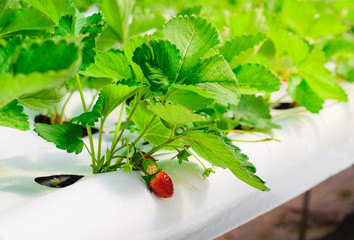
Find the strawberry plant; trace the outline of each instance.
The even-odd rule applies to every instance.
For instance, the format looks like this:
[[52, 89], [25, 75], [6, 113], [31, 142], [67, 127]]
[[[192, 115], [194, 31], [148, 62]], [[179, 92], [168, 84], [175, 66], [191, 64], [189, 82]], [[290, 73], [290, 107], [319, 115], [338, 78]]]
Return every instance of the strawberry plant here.
[[[112, 78], [113, 82], [100, 89], [99, 96], [91, 111], [87, 110], [84, 99], [81, 101], [85, 112], [74, 118], [65, 125], [57, 125], [35, 124], [35, 131], [42, 137], [48, 141], [54, 142], [58, 148], [79, 154], [85, 146], [92, 158], [93, 173], [107, 172], [122, 168], [127, 171], [138, 168], [133, 160], [136, 153], [141, 151], [137, 145], [142, 138], [153, 145], [150, 151], [145, 155], [149, 156], [164, 148], [181, 151], [190, 147], [198, 154], [213, 165], [228, 168], [239, 178], [249, 184], [262, 190], [266, 190], [264, 182], [254, 175], [254, 168], [248, 161], [246, 156], [236, 147], [217, 129], [215, 120], [208, 116], [208, 109], [214, 108], [215, 104], [226, 106], [230, 103], [237, 104], [240, 96], [237, 81], [228, 64], [220, 54], [213, 54], [204, 58], [205, 54], [219, 43], [217, 30], [206, 19], [198, 17], [180, 17], [172, 19], [165, 24], [163, 30], [164, 38], [158, 39], [149, 36], [133, 38], [123, 46], [124, 54], [119, 52], [98, 52], [94, 63], [89, 66], [85, 71], [80, 71], [81, 75], [90, 76], [100, 68], [100, 77]], [[122, 112], [129, 98], [129, 105], [127, 109], [127, 119], [122, 124], [121, 114], [110, 146], [103, 154], [102, 145], [102, 137], [104, 124], [113, 110], [120, 106]], [[98, 121], [100, 126], [98, 148], [94, 147], [89, 129], [94, 125]], [[90, 147], [81, 140], [81, 130], [80, 125], [87, 127], [90, 140]], [[80, 93], [83, 98], [80, 77], [78, 73], [76, 77]], [[136, 131], [139, 135], [133, 140], [131, 131]], [[124, 135], [129, 125], [130, 131], [129, 137]], [[213, 170], [205, 167], [205, 176]], [[149, 173], [149, 167], [145, 170], [145, 160], [142, 166], [145, 172]], [[189, 106], [192, 101], [200, 103], [195, 106]], [[180, 96], [190, 95], [189, 99]], [[187, 25], [190, 31], [184, 30]], [[190, 43], [187, 48], [184, 42]], [[229, 94], [225, 95], [226, 90]]]
[[[82, 100], [83, 113], [64, 122], [62, 116], [51, 125], [40, 123], [34, 124], [35, 130], [40, 136], [69, 153], [80, 153], [85, 149], [91, 155], [93, 174], [111, 171], [121, 168], [127, 171], [140, 170], [154, 182], [162, 173], [158, 166], [158, 161], [152, 157], [159, 149], [175, 150], [177, 158], [181, 163], [193, 154], [191, 150], [214, 166], [228, 168], [239, 178], [252, 186], [262, 190], [268, 189], [262, 180], [255, 175], [255, 169], [248, 159], [217, 127], [217, 116], [211, 113], [221, 112], [231, 104], [237, 105], [240, 99], [239, 86], [235, 76], [225, 58], [213, 50], [219, 43], [219, 35], [215, 27], [205, 18], [192, 16], [173, 18], [164, 24], [161, 34], [129, 37], [147, 28], [138, 27], [137, 20], [118, 27], [110, 17], [114, 17], [113, 1], [102, 2], [102, 13], [95, 13], [86, 17], [74, 10], [75, 6], [68, 1], [59, 8], [50, 4], [44, 5], [39, 1], [28, 1], [29, 4], [19, 3], [15, 7], [21, 10], [32, 11], [40, 18], [47, 19], [48, 24], [39, 29], [33, 24], [33, 30], [24, 32], [20, 27], [14, 28], [15, 38], [2, 28], [3, 44], [6, 60], [2, 66], [7, 85], [6, 89], [13, 89], [13, 92], [2, 94], [2, 102], [7, 114], [9, 107], [14, 112], [21, 104], [32, 109], [45, 109], [56, 104], [69, 91], [66, 103], [74, 91], [78, 90]], [[107, 28], [105, 19], [116, 35], [115, 41], [123, 45], [121, 50], [97, 50], [100, 37]], [[102, 139], [104, 126], [110, 114], [117, 108], [121, 111], [110, 145], [105, 149]], [[86, 105], [82, 88], [88, 83], [103, 83], [98, 88], [98, 97], [90, 107]], [[95, 147], [91, 129], [95, 124], [99, 126], [98, 142]], [[143, 139], [152, 145], [147, 153], [142, 153], [139, 141]], [[125, 19], [132, 14], [132, 7], [119, 10], [125, 12], [120, 16]], [[89, 143], [82, 141], [82, 126], [87, 128]], [[208, 176], [214, 170], [200, 162], [205, 169], [204, 176]], [[15, 6], [6, 2], [5, 11]], [[27, 116], [23, 118], [27, 128], [29, 127]], [[17, 115], [14, 121], [22, 114], [22, 107]], [[143, 17], [134, 12], [136, 19]], [[124, 111], [128, 114], [125, 120], [123, 115]], [[16, 19], [15, 11], [10, 12]], [[115, 5], [117, 9], [123, 6]]]
[[[236, 3], [228, 1], [209, 2], [205, 0], [198, 5], [188, 5], [186, 1], [175, 3], [173, 12], [167, 1], [156, 6], [154, 1], [104, 0], [87, 2], [80, 0], [73, 1], [35, 0], [15, 1], [5, 0], [0, 5], [0, 81], [5, 86], [0, 89], [0, 125], [25, 130], [30, 128], [28, 117], [24, 112], [24, 107], [37, 110], [47, 109], [51, 124], [39, 123], [34, 124], [34, 131], [43, 138], [69, 153], [80, 154], [84, 149], [90, 154], [93, 173], [103, 173], [122, 169], [127, 172], [140, 171], [151, 190], [163, 197], [171, 197], [173, 193], [173, 181], [160, 169], [156, 153], [161, 150], [173, 152], [181, 165], [192, 156], [204, 167], [204, 177], [215, 171], [214, 167], [228, 168], [237, 178], [260, 190], [268, 190], [263, 180], [255, 175], [256, 170], [247, 157], [226, 135], [227, 131], [269, 130], [281, 127], [271, 120], [270, 108], [286, 97], [292, 101], [289, 105], [303, 106], [312, 113], [318, 113], [327, 98], [346, 102], [347, 96], [334, 77], [352, 80], [352, 20], [349, 13], [343, 17], [344, 9], [349, 9], [346, 4], [324, 7], [312, 1], [287, 0], [283, 1], [240, 1]], [[80, 95], [83, 112], [77, 116], [64, 116], [65, 109], [76, 92]], [[97, 2], [98, 12], [82, 14], [77, 8], [85, 9]], [[285, 95], [275, 100], [271, 96], [283, 86], [287, 89]], [[333, 74], [325, 67], [329, 60], [338, 62]], [[85, 99], [85, 88], [90, 88], [94, 93], [92, 99]], [[109, 129], [107, 124], [112, 117], [116, 120], [115, 128]], [[111, 131], [108, 144], [104, 140], [104, 130]], [[98, 139], [93, 138], [93, 127], [98, 127]], [[83, 129], [87, 129], [88, 141], [82, 139]], [[142, 152], [142, 141], [149, 144]], [[331, 27], [322, 28], [334, 19]], [[60, 110], [57, 106], [59, 101], [64, 101]], [[199, 158], [206, 160], [210, 166], [205, 165]], [[168, 189], [166, 194], [157, 189]], [[118, 111], [118, 116], [112, 115]]]

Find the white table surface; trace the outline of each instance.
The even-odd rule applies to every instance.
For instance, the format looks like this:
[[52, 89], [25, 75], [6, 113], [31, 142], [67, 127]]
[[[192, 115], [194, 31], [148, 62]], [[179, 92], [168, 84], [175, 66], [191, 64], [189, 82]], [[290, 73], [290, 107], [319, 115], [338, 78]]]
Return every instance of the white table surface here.
[[[250, 187], [233, 176], [230, 171], [216, 168], [216, 173], [206, 180], [201, 177], [202, 169], [192, 161], [181, 165], [172, 160], [160, 161], [163, 168], [172, 178], [175, 188], [175, 195], [170, 199], [161, 199], [150, 193], [137, 173], [127, 174], [121, 171], [95, 175], [90, 174], [90, 161], [87, 154], [76, 155], [55, 149], [54, 145], [41, 139], [32, 131], [22, 132], [0, 127], [0, 240], [31, 239], [39, 240], [44, 239], [196, 239], [212, 239], [274, 208], [295, 197], [333, 175], [351, 166], [354, 161], [354, 87], [348, 85], [346, 89], [350, 96], [350, 102], [335, 104], [329, 102], [327, 107], [318, 115], [306, 113], [289, 114], [282, 117], [276, 117], [275, 121], [282, 126], [282, 130], [274, 130], [274, 136], [282, 142], [236, 143], [257, 167], [257, 175], [267, 182], [267, 186], [271, 188], [271, 192], [263, 192]], [[33, 177], [63, 173], [73, 173], [87, 175], [82, 180], [68, 187], [60, 189], [49, 189], [34, 182]], [[247, 139], [254, 139], [254, 136], [245, 134], [241, 135], [231, 134], [230, 138]]]

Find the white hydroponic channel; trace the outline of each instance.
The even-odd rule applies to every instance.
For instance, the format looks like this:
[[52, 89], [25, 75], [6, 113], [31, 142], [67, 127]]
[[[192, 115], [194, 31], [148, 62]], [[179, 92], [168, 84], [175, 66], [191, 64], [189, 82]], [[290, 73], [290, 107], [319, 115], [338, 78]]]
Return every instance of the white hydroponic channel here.
[[[173, 178], [175, 193], [172, 199], [161, 199], [150, 193], [138, 173], [128, 174], [121, 171], [95, 175], [90, 174], [90, 160], [87, 154], [75, 155], [56, 149], [54, 145], [41, 139], [32, 131], [22, 132], [0, 127], [0, 240], [33, 239], [37, 240], [58, 239], [113, 239], [212, 239], [274, 208], [295, 197], [331, 176], [351, 166], [354, 162], [354, 87], [346, 86], [350, 101], [346, 103], [327, 102], [325, 109], [318, 115], [306, 113], [294, 113], [284, 114], [284, 111], [275, 112], [275, 121], [282, 126], [282, 130], [275, 130], [273, 135], [282, 142], [241, 143], [237, 144], [257, 167], [257, 174], [265, 180], [272, 191], [264, 192], [256, 190], [235, 178], [228, 170], [219, 169], [208, 179], [201, 178], [202, 169], [192, 161], [180, 166], [175, 161], [167, 160], [161, 162], [162, 167]], [[61, 189], [49, 189], [34, 182], [34, 177], [62, 173], [83, 174], [87, 176], [71, 186]], [[231, 138], [254, 140], [254, 135], [230, 135]], [[111, 137], [107, 132], [104, 137], [108, 141]]]

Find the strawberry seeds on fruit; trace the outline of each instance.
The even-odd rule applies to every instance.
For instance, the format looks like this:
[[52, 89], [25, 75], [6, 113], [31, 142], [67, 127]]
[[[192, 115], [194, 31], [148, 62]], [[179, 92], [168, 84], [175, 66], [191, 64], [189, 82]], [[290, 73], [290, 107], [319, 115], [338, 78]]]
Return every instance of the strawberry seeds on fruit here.
[[173, 183], [171, 179], [165, 172], [161, 171], [156, 174], [156, 175], [152, 177], [149, 183], [149, 186], [152, 191], [160, 197], [165, 198], [169, 198], [173, 196], [174, 190]]

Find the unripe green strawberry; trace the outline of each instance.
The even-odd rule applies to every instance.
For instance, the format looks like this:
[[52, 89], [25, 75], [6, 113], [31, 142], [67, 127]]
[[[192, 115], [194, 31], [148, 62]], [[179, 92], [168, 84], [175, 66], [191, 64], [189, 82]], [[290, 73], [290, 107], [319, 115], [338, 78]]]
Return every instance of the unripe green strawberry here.
[[157, 164], [152, 160], [148, 159], [147, 159], [143, 162], [142, 167], [143, 171], [148, 175], [153, 175], [157, 173], [159, 169], [158, 168]]
[[149, 185], [150, 189], [154, 192], [160, 197], [164, 198], [168, 198], [172, 197], [174, 192], [173, 183], [171, 179], [165, 172], [161, 171], [160, 171], [150, 180]]

